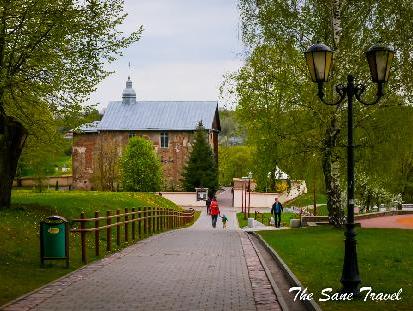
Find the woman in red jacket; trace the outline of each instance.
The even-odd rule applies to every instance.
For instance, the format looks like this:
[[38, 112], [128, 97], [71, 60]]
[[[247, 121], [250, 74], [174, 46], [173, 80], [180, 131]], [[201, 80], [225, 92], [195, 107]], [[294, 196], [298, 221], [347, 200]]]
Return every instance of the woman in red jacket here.
[[218, 216], [220, 213], [217, 201], [215, 197], [213, 197], [213, 198], [210, 205], [210, 213], [212, 220], [212, 224], [213, 228], [216, 228], [216, 224]]

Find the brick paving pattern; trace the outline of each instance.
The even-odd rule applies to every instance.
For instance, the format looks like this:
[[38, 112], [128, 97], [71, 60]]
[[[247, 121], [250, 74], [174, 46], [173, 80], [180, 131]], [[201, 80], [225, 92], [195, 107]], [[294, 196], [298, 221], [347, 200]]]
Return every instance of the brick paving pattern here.
[[378, 217], [366, 219], [357, 220], [357, 222], [360, 222], [361, 226], [365, 228], [396, 228], [409, 229], [413, 229], [413, 215], [397, 215], [399, 216], [394, 216]]
[[252, 286], [253, 294], [256, 305], [257, 311], [275, 311], [282, 310], [278, 303], [277, 298], [268, 279], [264, 269], [258, 257], [250, 239], [243, 234], [241, 237], [241, 241], [244, 252], [246, 259], [247, 266]]
[[60, 279], [9, 306], [4, 310], [37, 310], [41, 311], [56, 310], [208, 310], [280, 310], [278, 303], [256, 253], [246, 234], [238, 230], [233, 208], [222, 208], [229, 219], [228, 229], [223, 229], [219, 219], [216, 229], [212, 229], [210, 218], [204, 211], [195, 225], [189, 228], [169, 232], [154, 236], [129, 247], [118, 253], [91, 264]]

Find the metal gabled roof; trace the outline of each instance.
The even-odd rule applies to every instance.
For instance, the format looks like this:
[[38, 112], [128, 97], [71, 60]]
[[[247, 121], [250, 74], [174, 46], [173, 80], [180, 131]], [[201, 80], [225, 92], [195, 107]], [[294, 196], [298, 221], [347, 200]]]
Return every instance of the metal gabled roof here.
[[92, 121], [94, 122], [84, 124], [75, 129], [74, 132], [91, 133], [96, 133], [98, 132], [98, 128], [100, 121]]
[[215, 116], [218, 107], [216, 101], [138, 101], [135, 103], [126, 104], [119, 101], [109, 103], [104, 115], [97, 128], [98, 131], [114, 130], [195, 130], [201, 120], [206, 129], [212, 129]]

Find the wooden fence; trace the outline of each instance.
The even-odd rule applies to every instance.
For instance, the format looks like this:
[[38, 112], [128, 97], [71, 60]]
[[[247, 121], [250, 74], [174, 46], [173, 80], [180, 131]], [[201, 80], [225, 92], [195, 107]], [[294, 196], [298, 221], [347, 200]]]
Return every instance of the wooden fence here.
[[111, 211], [107, 211], [105, 216], [101, 216], [97, 210], [93, 218], [85, 218], [85, 213], [81, 212], [80, 219], [73, 219], [72, 222], [79, 223], [80, 227], [69, 230], [74, 233], [80, 233], [82, 260], [83, 263], [87, 263], [86, 237], [87, 233], [94, 233], [95, 237], [95, 255], [100, 257], [100, 232], [106, 230], [106, 251], [110, 252], [112, 249], [112, 228], [115, 227], [116, 233], [116, 244], [118, 247], [121, 243], [121, 236], [123, 230], [124, 241], [128, 242], [130, 237], [134, 241], [158, 232], [160, 232], [184, 226], [194, 220], [195, 210], [178, 211], [160, 208], [144, 207], [141, 209], [132, 208], [130, 212], [127, 207], [122, 214], [119, 208], [114, 215]]

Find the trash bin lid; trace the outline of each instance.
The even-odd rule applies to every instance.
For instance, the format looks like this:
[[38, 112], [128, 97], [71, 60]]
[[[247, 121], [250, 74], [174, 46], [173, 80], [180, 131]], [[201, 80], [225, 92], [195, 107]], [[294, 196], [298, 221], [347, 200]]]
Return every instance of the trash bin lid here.
[[50, 216], [45, 219], [49, 221], [64, 223], [62, 222], [67, 222], [66, 218], [62, 217], [63, 216], [54, 215], [52, 216]]

